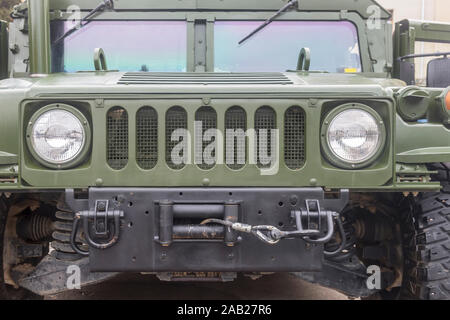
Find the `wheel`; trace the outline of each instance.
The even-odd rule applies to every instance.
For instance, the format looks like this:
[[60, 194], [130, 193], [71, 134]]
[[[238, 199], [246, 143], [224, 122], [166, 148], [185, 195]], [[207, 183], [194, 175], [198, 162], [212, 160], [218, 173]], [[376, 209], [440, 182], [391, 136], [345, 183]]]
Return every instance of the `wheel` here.
[[20, 288], [16, 289], [6, 284], [5, 283], [3, 268], [4, 254], [4, 241], [5, 229], [7, 221], [9, 207], [7, 199], [2, 195], [0, 193], [0, 300], [20, 300], [24, 299], [31, 300], [39, 300], [43, 298], [38, 296], [26, 290]]
[[427, 300], [450, 300], [450, 163], [432, 164], [430, 169], [439, 173], [432, 178], [441, 181], [442, 187], [441, 192], [429, 193], [422, 193], [409, 208], [400, 214], [400, 227], [402, 235], [403, 263], [403, 279], [401, 287], [389, 292], [380, 292], [369, 299], [404, 299]]
[[450, 300], [450, 163], [434, 164], [430, 168], [439, 172], [434, 178], [441, 181], [443, 189], [438, 193], [425, 193], [420, 196], [415, 216], [417, 258], [414, 266], [416, 271], [410, 272], [407, 278], [411, 288], [410, 292], [414, 298], [421, 299], [425, 299]]

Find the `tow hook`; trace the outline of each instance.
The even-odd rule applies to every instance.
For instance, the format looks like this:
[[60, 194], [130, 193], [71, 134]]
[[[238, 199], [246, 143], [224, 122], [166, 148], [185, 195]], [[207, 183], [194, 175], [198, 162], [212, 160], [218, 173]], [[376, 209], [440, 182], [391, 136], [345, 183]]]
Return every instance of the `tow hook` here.
[[118, 242], [120, 234], [120, 226], [121, 220], [124, 216], [124, 212], [120, 210], [109, 210], [109, 200], [97, 200], [95, 204], [95, 210], [83, 211], [76, 213], [72, 229], [70, 241], [72, 248], [78, 253], [85, 256], [89, 255], [89, 251], [82, 250], [76, 243], [76, 238], [81, 220], [83, 227], [85, 240], [89, 246], [98, 249], [106, 249], [112, 247]]
[[306, 200], [306, 210], [291, 211], [291, 217], [295, 220], [296, 230], [292, 231], [283, 231], [274, 226], [266, 225], [253, 226], [247, 224], [216, 219], [207, 219], [201, 222], [201, 225], [210, 224], [220, 224], [237, 231], [254, 235], [260, 240], [268, 244], [275, 245], [283, 239], [301, 238], [306, 242], [314, 244], [324, 244], [328, 242], [332, 239], [335, 232], [335, 222], [337, 225], [339, 234], [340, 234], [341, 243], [339, 247], [336, 251], [332, 252], [324, 251], [325, 256], [333, 256], [340, 252], [346, 245], [346, 237], [340, 214], [332, 211], [322, 211], [318, 201], [314, 200]]

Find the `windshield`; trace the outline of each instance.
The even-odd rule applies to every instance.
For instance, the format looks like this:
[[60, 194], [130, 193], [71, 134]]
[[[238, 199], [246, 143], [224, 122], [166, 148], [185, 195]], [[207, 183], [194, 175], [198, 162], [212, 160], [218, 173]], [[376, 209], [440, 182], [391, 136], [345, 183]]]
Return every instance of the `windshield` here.
[[358, 42], [357, 29], [352, 23], [344, 21], [335, 22], [327, 21], [275, 21], [242, 44], [238, 45], [240, 40], [261, 25], [261, 21], [216, 21], [214, 30], [215, 34], [214, 48], [215, 54], [215, 72], [282, 72], [296, 69], [299, 55], [303, 46], [311, 49], [311, 65], [310, 70], [333, 72], [361, 72], [361, 62]]
[[[52, 52], [52, 58], [53, 72], [72, 72], [94, 70], [93, 56], [95, 48], [102, 48], [106, 54], [108, 69], [112, 70], [129, 71], [186, 72], [187, 38], [187, 27], [185, 21], [93, 21], [66, 38], [59, 44], [53, 45]], [[57, 22], [52, 27], [52, 38], [56, 39], [73, 26], [68, 22]]]
[[[214, 42], [207, 45], [206, 50], [212, 46], [214, 47], [214, 67], [210, 69], [219, 72], [282, 72], [296, 69], [299, 53], [304, 46], [311, 50], [311, 65], [310, 70], [332, 72], [361, 72], [361, 60], [356, 27], [352, 23], [345, 21], [275, 21], [242, 44], [238, 45], [240, 40], [261, 25], [262, 21], [216, 21], [214, 27]], [[52, 72], [73, 72], [94, 70], [94, 49], [100, 48], [104, 49], [109, 70], [129, 71], [172, 72], [185, 72], [193, 67], [188, 65], [188, 56], [193, 55], [188, 44], [189, 40], [186, 21], [93, 21], [76, 31], [60, 42], [55, 44], [55, 39], [59, 39], [65, 32], [73, 27], [73, 23], [68, 21], [56, 21], [52, 23]]]

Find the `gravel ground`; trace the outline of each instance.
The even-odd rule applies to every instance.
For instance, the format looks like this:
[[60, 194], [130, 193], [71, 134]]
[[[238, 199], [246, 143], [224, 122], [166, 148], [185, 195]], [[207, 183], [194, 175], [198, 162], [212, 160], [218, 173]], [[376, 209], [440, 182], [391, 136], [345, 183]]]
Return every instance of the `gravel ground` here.
[[202, 299], [235, 300], [261, 300], [266, 299], [271, 300], [275, 299], [300, 300], [347, 300], [347, 297], [335, 291], [305, 282], [288, 274], [276, 274], [265, 276], [257, 280], [252, 280], [246, 277], [240, 276], [236, 281], [227, 283], [203, 282], [161, 282], [154, 276], [150, 275], [128, 274], [119, 276], [106, 282], [93, 286], [86, 287], [82, 289], [48, 297], [49, 300], [112, 300], [116, 299], [139, 300], [167, 299], [176, 300]]

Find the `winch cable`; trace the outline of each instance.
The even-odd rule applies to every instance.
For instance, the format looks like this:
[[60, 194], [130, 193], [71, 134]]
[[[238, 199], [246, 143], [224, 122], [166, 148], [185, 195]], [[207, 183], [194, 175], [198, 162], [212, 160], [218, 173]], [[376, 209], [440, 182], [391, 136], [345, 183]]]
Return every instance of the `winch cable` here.
[[[214, 224], [212, 223], [223, 225], [237, 231], [245, 233], [252, 234], [262, 241], [272, 245], [277, 243], [283, 238], [282, 234], [283, 232], [277, 228], [273, 226], [263, 225], [257, 226], [253, 226], [246, 224], [239, 223], [235, 223], [228, 221], [217, 219], [207, 219], [201, 222], [201, 225]], [[263, 234], [268, 231], [269, 235]]]
[[[293, 235], [292, 233], [279, 230], [279, 229], [273, 226], [265, 225], [253, 226], [246, 224], [240, 223], [236, 223], [219, 219], [212, 219], [207, 219], [201, 222], [201, 225], [210, 224], [219, 224], [237, 231], [245, 233], [252, 234], [262, 241], [269, 244], [273, 245], [278, 243], [281, 239], [286, 238]], [[339, 247], [334, 251], [328, 251], [324, 250], [324, 255], [328, 257], [332, 257], [337, 255], [345, 248], [346, 244], [346, 236], [342, 221], [340, 217], [336, 218], [338, 229], [341, 239], [341, 243]], [[309, 235], [302, 237], [304, 241], [317, 244], [322, 242], [319, 240], [310, 239]]]

